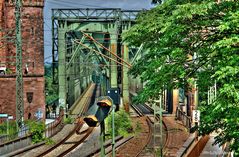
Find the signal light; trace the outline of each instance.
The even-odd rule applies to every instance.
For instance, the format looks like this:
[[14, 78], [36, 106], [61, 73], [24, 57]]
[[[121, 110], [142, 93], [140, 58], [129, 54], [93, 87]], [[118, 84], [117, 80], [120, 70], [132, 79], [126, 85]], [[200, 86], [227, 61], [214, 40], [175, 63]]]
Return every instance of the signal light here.
[[87, 115], [84, 119], [85, 122], [91, 127], [95, 127], [99, 125], [108, 115], [111, 109], [111, 106], [113, 106], [113, 101], [109, 98], [111, 97], [105, 96], [107, 97], [102, 97], [98, 98], [98, 102], [91, 106], [91, 108], [87, 111]]
[[111, 107], [112, 105], [112, 101], [111, 101], [108, 99], [104, 99], [97, 102], [97, 104], [98, 106], [103, 107]]
[[96, 127], [98, 123], [98, 120], [95, 115], [90, 115], [86, 117], [85, 116], [84, 120], [87, 124], [88, 126], [92, 127]]

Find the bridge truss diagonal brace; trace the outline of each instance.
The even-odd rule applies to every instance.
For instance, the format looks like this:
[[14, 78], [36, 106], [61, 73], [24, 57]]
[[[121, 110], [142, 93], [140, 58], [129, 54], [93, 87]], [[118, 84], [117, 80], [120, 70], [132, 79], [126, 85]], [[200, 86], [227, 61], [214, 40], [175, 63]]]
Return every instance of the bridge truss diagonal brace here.
[[[74, 50], [72, 55], [68, 63], [67, 64], [67, 70], [69, 68], [72, 63], [72, 62], [75, 58], [79, 52], [80, 50], [81, 52], [81, 47], [82, 49], [81, 45], [77, 45], [75, 50]], [[82, 44], [84, 42], [86, 37], [84, 35], [80, 41]]]
[[[99, 45], [97, 43], [93, 42], [96, 49], [100, 52], [101, 52]], [[108, 68], [109, 66], [109, 61], [108, 63], [104, 57], [101, 57], [102, 61], [107, 65]], [[103, 53], [102, 52], [102, 54], [103, 54]]]

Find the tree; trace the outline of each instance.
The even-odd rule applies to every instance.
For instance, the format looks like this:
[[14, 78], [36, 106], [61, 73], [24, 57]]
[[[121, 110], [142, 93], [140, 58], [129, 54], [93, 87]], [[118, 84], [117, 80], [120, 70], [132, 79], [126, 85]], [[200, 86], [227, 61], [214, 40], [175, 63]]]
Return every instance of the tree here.
[[[138, 46], [144, 42], [144, 48], [150, 50], [138, 62], [134, 64], [130, 71], [133, 76], [139, 76], [145, 84], [144, 88], [139, 94], [136, 100], [140, 102], [146, 101], [150, 98], [157, 98], [160, 91], [164, 88], [176, 88], [181, 87], [187, 89], [193, 80], [197, 80], [199, 91], [200, 102], [199, 106], [202, 112], [200, 130], [200, 134], [208, 134], [214, 131], [219, 133], [216, 139], [216, 143], [222, 144], [226, 142], [231, 142], [231, 150], [234, 150], [238, 155], [239, 151], [239, 86], [238, 82], [239, 70], [239, 0], [230, 0], [218, 2], [214, 0], [167, 0], [161, 5], [146, 12], [141, 13], [137, 19], [137, 24], [132, 27], [124, 36], [124, 40], [132, 45]], [[213, 85], [216, 81], [219, 89], [217, 93], [217, 99], [211, 104], [207, 104], [207, 92], [209, 87]]]
[[58, 89], [57, 85], [53, 84], [53, 79], [51, 70], [52, 66], [50, 65], [45, 65], [45, 83], [46, 99], [46, 104], [50, 104], [51, 103], [57, 99], [58, 99]]

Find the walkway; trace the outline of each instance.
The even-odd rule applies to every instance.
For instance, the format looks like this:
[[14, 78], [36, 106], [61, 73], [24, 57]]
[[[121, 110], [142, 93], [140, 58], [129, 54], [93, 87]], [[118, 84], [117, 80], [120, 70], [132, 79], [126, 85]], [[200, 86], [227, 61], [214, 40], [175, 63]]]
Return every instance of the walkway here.
[[180, 149], [188, 138], [189, 137], [189, 133], [186, 128], [182, 125], [180, 121], [175, 120], [175, 116], [174, 115], [168, 116], [170, 115], [163, 117], [163, 120], [166, 125], [168, 133], [168, 137], [165, 148], [164, 149], [165, 157], [176, 157], [177, 155], [178, 150]]
[[201, 154], [200, 153], [200, 157], [214, 157], [221, 156], [223, 152], [221, 148], [217, 145], [212, 145], [214, 142], [215, 141], [214, 138], [216, 136], [215, 134], [211, 134], [210, 137], [210, 138], [203, 150]]

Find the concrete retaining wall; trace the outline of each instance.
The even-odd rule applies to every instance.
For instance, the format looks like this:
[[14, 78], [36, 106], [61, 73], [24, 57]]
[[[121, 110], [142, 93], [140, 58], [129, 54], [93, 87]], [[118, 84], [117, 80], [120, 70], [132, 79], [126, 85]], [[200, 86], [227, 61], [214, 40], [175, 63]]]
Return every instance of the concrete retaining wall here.
[[27, 137], [19, 139], [3, 144], [0, 145], [0, 156], [5, 155], [3, 154], [7, 154], [16, 150], [19, 149], [23, 148], [31, 144], [32, 140], [31, 141], [31, 136], [27, 136]]

